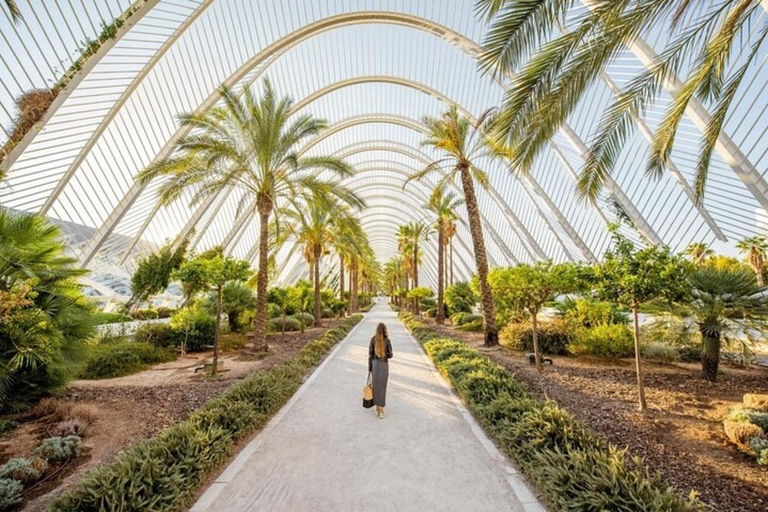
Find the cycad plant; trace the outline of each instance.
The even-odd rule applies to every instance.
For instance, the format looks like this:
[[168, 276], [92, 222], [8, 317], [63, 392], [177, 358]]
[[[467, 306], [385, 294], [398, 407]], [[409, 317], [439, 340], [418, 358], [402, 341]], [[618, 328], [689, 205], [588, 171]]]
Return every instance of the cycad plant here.
[[[768, 30], [768, 24], [755, 25], [762, 14], [761, 0], [726, 0], [715, 2], [683, 0], [583, 0], [584, 10], [576, 0], [476, 0], [477, 13], [491, 22], [480, 63], [485, 70], [509, 77], [516, 72], [495, 125], [495, 137], [511, 147], [513, 167], [526, 172], [531, 167], [538, 153], [567, 119], [608, 66], [630, 45], [649, 32], [670, 32], [669, 41], [656, 60], [631, 79], [605, 112], [591, 145], [579, 182], [579, 192], [587, 198], [596, 199], [635, 126], [635, 121], [660, 96], [664, 86], [687, 70], [688, 76], [679, 86], [653, 138], [647, 173], [657, 178], [668, 164], [679, 126], [687, 108], [697, 101], [712, 104], [714, 109], [705, 126], [694, 186], [698, 199], [704, 194], [710, 160], [734, 98], [750, 66], [760, 56]], [[751, 46], [741, 53], [740, 45], [745, 41], [752, 41]], [[737, 66], [730, 65], [738, 57]]]
[[291, 212], [292, 222], [288, 224], [288, 231], [303, 249], [305, 257], [310, 267], [314, 289], [314, 306], [315, 326], [321, 326], [322, 322], [320, 265], [323, 255], [328, 254], [334, 243], [334, 236], [341, 227], [349, 224], [352, 217], [348, 205], [359, 209], [364, 203], [351, 192], [347, 190], [343, 195], [349, 202], [343, 204], [325, 196], [313, 196], [309, 198], [299, 212]]
[[335, 195], [339, 189], [318, 178], [314, 171], [327, 170], [340, 177], [352, 175], [352, 168], [340, 159], [326, 156], [304, 156], [299, 149], [303, 142], [326, 128], [327, 123], [308, 114], [293, 115], [293, 100], [289, 97], [279, 98], [269, 82], [265, 81], [259, 98], [247, 87], [241, 95], [224, 86], [220, 91], [220, 104], [206, 111], [186, 114], [181, 117], [181, 126], [190, 129], [190, 133], [176, 141], [173, 156], [153, 164], [139, 175], [140, 182], [145, 183], [162, 176], [169, 177], [160, 187], [161, 201], [166, 204], [173, 202], [189, 189], [193, 191], [192, 204], [200, 203], [213, 194], [232, 189], [241, 193], [238, 212], [248, 205], [259, 218], [259, 256], [257, 286], [257, 305], [255, 327], [257, 342], [266, 340], [266, 319], [270, 218], [279, 221], [282, 212], [289, 210], [299, 197], [315, 195]]
[[452, 193], [444, 193], [439, 189], [435, 189], [429, 200], [428, 207], [436, 216], [436, 228], [438, 235], [438, 283], [436, 321], [437, 324], [443, 324], [445, 319], [444, 295], [445, 283], [445, 254], [448, 243], [449, 233], [455, 233], [456, 223], [459, 219], [457, 209], [465, 202]]
[[76, 279], [88, 272], [75, 267], [76, 259], [65, 256], [63, 244], [59, 241], [59, 230], [39, 215], [17, 215], [0, 208], [0, 410], [18, 409], [60, 387], [76, 372], [86, 341], [94, 335], [94, 323], [93, 306], [83, 295]]
[[768, 317], [768, 302], [765, 295], [766, 287], [758, 285], [754, 275], [746, 268], [733, 268], [719, 269], [708, 265], [694, 269], [689, 276], [690, 294], [685, 313], [695, 319], [702, 338], [702, 377], [709, 381], [715, 381], [718, 373], [721, 346], [724, 338], [746, 343], [745, 337], [749, 338], [757, 334], [761, 335]]
[[768, 240], [762, 236], [754, 236], [743, 239], [735, 245], [742, 253], [746, 255], [746, 260], [756, 275], [758, 286], [764, 286], [764, 278], [763, 274], [768, 246]]
[[498, 345], [498, 333], [491, 290], [487, 280], [488, 268], [487, 254], [483, 236], [481, 219], [475, 189], [475, 181], [483, 187], [488, 185], [487, 175], [474, 163], [487, 149], [483, 135], [483, 126], [486, 116], [482, 116], [475, 125], [459, 112], [455, 104], [439, 118], [425, 117], [422, 122], [428, 134], [422, 144], [433, 148], [443, 155], [443, 158], [433, 161], [423, 170], [412, 175], [409, 179], [420, 179], [432, 173], [443, 173], [443, 166], [448, 166], [449, 170], [439, 178], [437, 188], [443, 191], [447, 184], [458, 180], [462, 186], [468, 217], [483, 307], [485, 345], [490, 346]]

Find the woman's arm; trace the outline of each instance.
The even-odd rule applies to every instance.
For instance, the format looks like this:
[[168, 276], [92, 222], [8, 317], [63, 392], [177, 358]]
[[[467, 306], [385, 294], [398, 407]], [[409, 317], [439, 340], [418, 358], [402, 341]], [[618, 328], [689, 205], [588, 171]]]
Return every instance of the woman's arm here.
[[374, 340], [372, 339], [369, 345], [368, 369], [369, 372], [372, 372], [373, 367], [374, 345]]
[[391, 359], [393, 356], [393, 351], [392, 347], [391, 342], [388, 338], [387, 340], [386, 351], [386, 355], [387, 359]]

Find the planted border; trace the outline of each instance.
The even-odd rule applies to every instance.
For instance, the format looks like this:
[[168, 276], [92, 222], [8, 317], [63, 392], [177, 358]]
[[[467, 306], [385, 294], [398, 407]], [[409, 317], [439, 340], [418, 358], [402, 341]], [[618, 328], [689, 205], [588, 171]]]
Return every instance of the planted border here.
[[648, 472], [639, 458], [628, 459], [625, 452], [593, 435], [578, 421], [553, 401], [541, 401], [533, 398], [523, 385], [505, 368], [461, 341], [439, 335], [412, 314], [400, 312], [399, 317], [423, 347], [438, 369], [451, 383], [473, 414], [501, 449], [518, 464], [525, 475], [541, 492], [554, 510], [573, 512], [609, 511], [614, 512], [684, 512], [701, 510], [702, 506], [693, 496], [685, 499]]
[[343, 339], [361, 319], [362, 315], [354, 315], [305, 346], [292, 358], [269, 370], [257, 373], [228, 387], [222, 394], [210, 400], [186, 419], [168, 428], [152, 438], [137, 444], [120, 453], [113, 462], [95, 468], [87, 473], [76, 489], [60, 497], [49, 507], [50, 511], [61, 512], [118, 511], [176, 511], [190, 505], [202, 483], [229, 458], [236, 443], [265, 424], [269, 418], [285, 404], [301, 385], [307, 372], [324, 358], [331, 348]]

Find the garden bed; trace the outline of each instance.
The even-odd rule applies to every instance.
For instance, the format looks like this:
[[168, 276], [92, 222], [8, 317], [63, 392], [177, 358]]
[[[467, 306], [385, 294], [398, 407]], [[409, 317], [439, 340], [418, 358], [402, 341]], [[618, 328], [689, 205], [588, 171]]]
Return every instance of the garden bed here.
[[[210, 352], [190, 354], [183, 359], [157, 365], [150, 369], [118, 378], [73, 382], [57, 402], [82, 404], [93, 407], [98, 414], [85, 439], [83, 455], [72, 461], [53, 478], [26, 497], [24, 511], [42, 511], [54, 495], [73, 487], [87, 470], [98, 464], [113, 460], [117, 453], [136, 442], [153, 436], [165, 428], [186, 418], [210, 399], [217, 396], [234, 383], [260, 371], [268, 370], [293, 357], [305, 346], [318, 338], [329, 329], [339, 325], [342, 320], [326, 320], [324, 327], [307, 329], [303, 336], [299, 332], [287, 333], [284, 342], [280, 334], [269, 335], [269, 352], [257, 357], [249, 353], [248, 347], [223, 354], [224, 370], [217, 380], [206, 379], [202, 372], [195, 373], [194, 369], [211, 356]], [[22, 416], [18, 427], [7, 437], [0, 439], [0, 464], [14, 457], [27, 455], [41, 438], [45, 436], [47, 426], [44, 419], [30, 419]]]
[[646, 392], [650, 410], [646, 415], [636, 410], [637, 393], [633, 361], [574, 357], [554, 357], [554, 366], [547, 366], [541, 375], [523, 359], [523, 354], [503, 348], [488, 350], [483, 347], [482, 333], [461, 332], [448, 325], [438, 326], [428, 319], [423, 320], [439, 332], [466, 342], [515, 373], [516, 377], [527, 385], [533, 396], [552, 398], [601, 437], [618, 446], [627, 447], [630, 455], [643, 457], [647, 467], [660, 474], [663, 481], [685, 492], [695, 489], [705, 503], [720, 512], [755, 512], [768, 510], [768, 468], [757, 467], [755, 460], [729, 443], [723, 431], [723, 421], [730, 409], [740, 403], [745, 393], [768, 393], [768, 370], [759, 367], [743, 368], [724, 364], [717, 383], [710, 384], [700, 378], [700, 365], [683, 363], [667, 364], [644, 363]]

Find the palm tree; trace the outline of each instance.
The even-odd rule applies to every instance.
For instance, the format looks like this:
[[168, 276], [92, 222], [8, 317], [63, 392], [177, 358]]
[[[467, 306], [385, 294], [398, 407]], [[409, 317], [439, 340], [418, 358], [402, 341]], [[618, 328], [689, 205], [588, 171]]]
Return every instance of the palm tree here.
[[292, 119], [294, 101], [289, 97], [278, 98], [269, 82], [265, 80], [260, 98], [256, 97], [248, 87], [241, 96], [225, 86], [220, 89], [221, 104], [205, 112], [185, 114], [181, 118], [181, 125], [192, 132], [176, 142], [174, 156], [155, 163], [139, 174], [139, 182], [146, 183], [159, 176], [171, 177], [160, 186], [161, 202], [168, 204], [179, 198], [185, 190], [195, 190], [192, 202], [197, 203], [223, 190], [236, 189], [242, 192], [238, 211], [248, 204], [258, 216], [260, 223], [256, 318], [255, 322], [256, 342], [263, 342], [266, 338], [266, 319], [270, 217], [274, 215], [277, 226], [282, 213], [287, 212], [300, 196], [330, 196], [344, 191], [320, 179], [311, 170], [328, 170], [341, 178], [352, 175], [351, 167], [339, 159], [326, 156], [305, 157], [298, 149], [303, 142], [327, 127], [327, 123], [308, 114], [298, 115]]
[[4, 0], [4, 3], [10, 13], [11, 17], [14, 22], [18, 22], [21, 18], [21, 12], [15, 0]]
[[764, 286], [764, 281], [763, 272], [766, 256], [766, 252], [768, 252], [768, 242], [765, 237], [761, 236], [746, 237], [735, 245], [742, 253], [746, 253], [746, 260], [755, 273], [757, 278], [757, 282], [759, 286]]
[[[320, 265], [322, 256], [330, 252], [330, 248], [334, 243], [335, 230], [349, 222], [352, 217], [345, 205], [325, 197], [312, 196], [299, 211], [292, 211], [289, 215], [294, 221], [287, 230], [304, 249], [304, 255], [309, 267], [314, 289], [314, 313], [315, 319], [314, 326], [322, 326], [321, 289]], [[346, 191], [343, 195], [356, 207], [362, 207], [362, 202], [352, 192]]]
[[390, 296], [390, 300], [398, 306], [401, 306], [399, 294], [397, 292], [402, 288], [405, 277], [404, 262], [404, 257], [401, 255], [392, 258], [384, 266], [383, 274], [384, 282]]
[[692, 263], [698, 266], [702, 265], [708, 257], [712, 256], [714, 252], [708, 245], [702, 242], [694, 242], [689, 245], [685, 251], [685, 252], [691, 259]]
[[356, 217], [347, 217], [344, 222], [338, 223], [333, 226], [333, 245], [339, 261], [339, 267], [338, 271], [339, 279], [339, 299], [344, 305], [343, 315], [348, 309], [348, 304], [346, 304], [345, 291], [345, 264], [349, 263], [351, 255], [360, 251], [365, 241], [364, 236], [360, 222]]
[[768, 317], [768, 303], [765, 296], [766, 287], [758, 285], [754, 275], [746, 269], [732, 268], [720, 269], [710, 266], [703, 266], [695, 269], [688, 278], [691, 289], [691, 295], [687, 305], [690, 311], [685, 311], [695, 319], [702, 337], [702, 377], [709, 381], [715, 381], [717, 377], [721, 345], [724, 335], [736, 339], [744, 335], [748, 336], [753, 332], [761, 332]]
[[482, 154], [486, 147], [482, 132], [486, 116], [482, 116], [474, 126], [468, 118], [460, 114], [455, 104], [439, 118], [424, 117], [423, 123], [428, 133], [427, 138], [421, 143], [443, 153], [445, 157], [431, 163], [423, 170], [412, 175], [409, 179], [419, 179], [434, 172], [441, 172], [443, 164], [452, 164], [451, 170], [444, 174], [439, 181], [437, 187], [442, 190], [448, 182], [454, 182], [457, 177], [462, 185], [473, 243], [473, 247], [483, 304], [485, 345], [490, 346], [498, 345], [498, 333], [491, 290], [487, 280], [488, 268], [487, 255], [483, 235], [481, 220], [474, 185], [475, 180], [485, 188], [488, 184], [487, 175], [475, 165], [474, 160]]
[[399, 253], [403, 256], [403, 269], [405, 273], [405, 278], [404, 289], [407, 294], [410, 288], [409, 278], [413, 276], [413, 253], [414, 249], [413, 244], [413, 238], [410, 232], [410, 227], [406, 224], [399, 227], [397, 235]]
[[445, 259], [445, 249], [447, 245], [448, 232], [455, 233], [456, 226], [456, 222], [459, 218], [456, 209], [465, 202], [452, 193], [445, 194], [439, 189], [435, 189], [429, 200], [428, 207], [436, 216], [436, 228], [438, 235], [438, 284], [436, 322], [438, 324], [443, 324], [445, 319], [444, 296], [445, 281], [444, 277]]
[[[752, 63], [759, 57], [768, 32], [768, 24], [754, 28], [754, 18], [761, 8], [761, 0], [727, 0], [720, 2], [694, 2], [690, 0], [649, 0], [641, 2], [584, 2], [588, 9], [577, 16], [569, 16], [574, 25], [564, 32], [563, 25], [574, 2], [568, 0], [542, 0], [531, 2], [500, 0], [476, 0], [477, 13], [491, 21], [480, 60], [483, 69], [507, 77], [519, 70], [511, 84], [495, 127], [497, 139], [506, 141], [512, 151], [514, 168], [529, 170], [539, 152], [574, 111], [591, 87], [629, 44], [647, 32], [667, 31], [674, 34], [655, 62], [632, 79], [605, 112], [592, 144], [579, 181], [579, 193], [595, 201], [632, 131], [636, 120], [662, 94], [664, 82], [688, 70], [688, 76], [675, 95], [653, 139], [647, 174], [658, 177], [668, 163], [682, 117], [695, 96], [714, 105], [714, 111], [704, 130], [694, 189], [698, 199], [704, 194], [710, 160], [733, 100]], [[752, 47], [741, 53], [739, 46], [744, 40], [753, 41]], [[734, 55], [741, 59], [736, 66], [729, 65]]]

